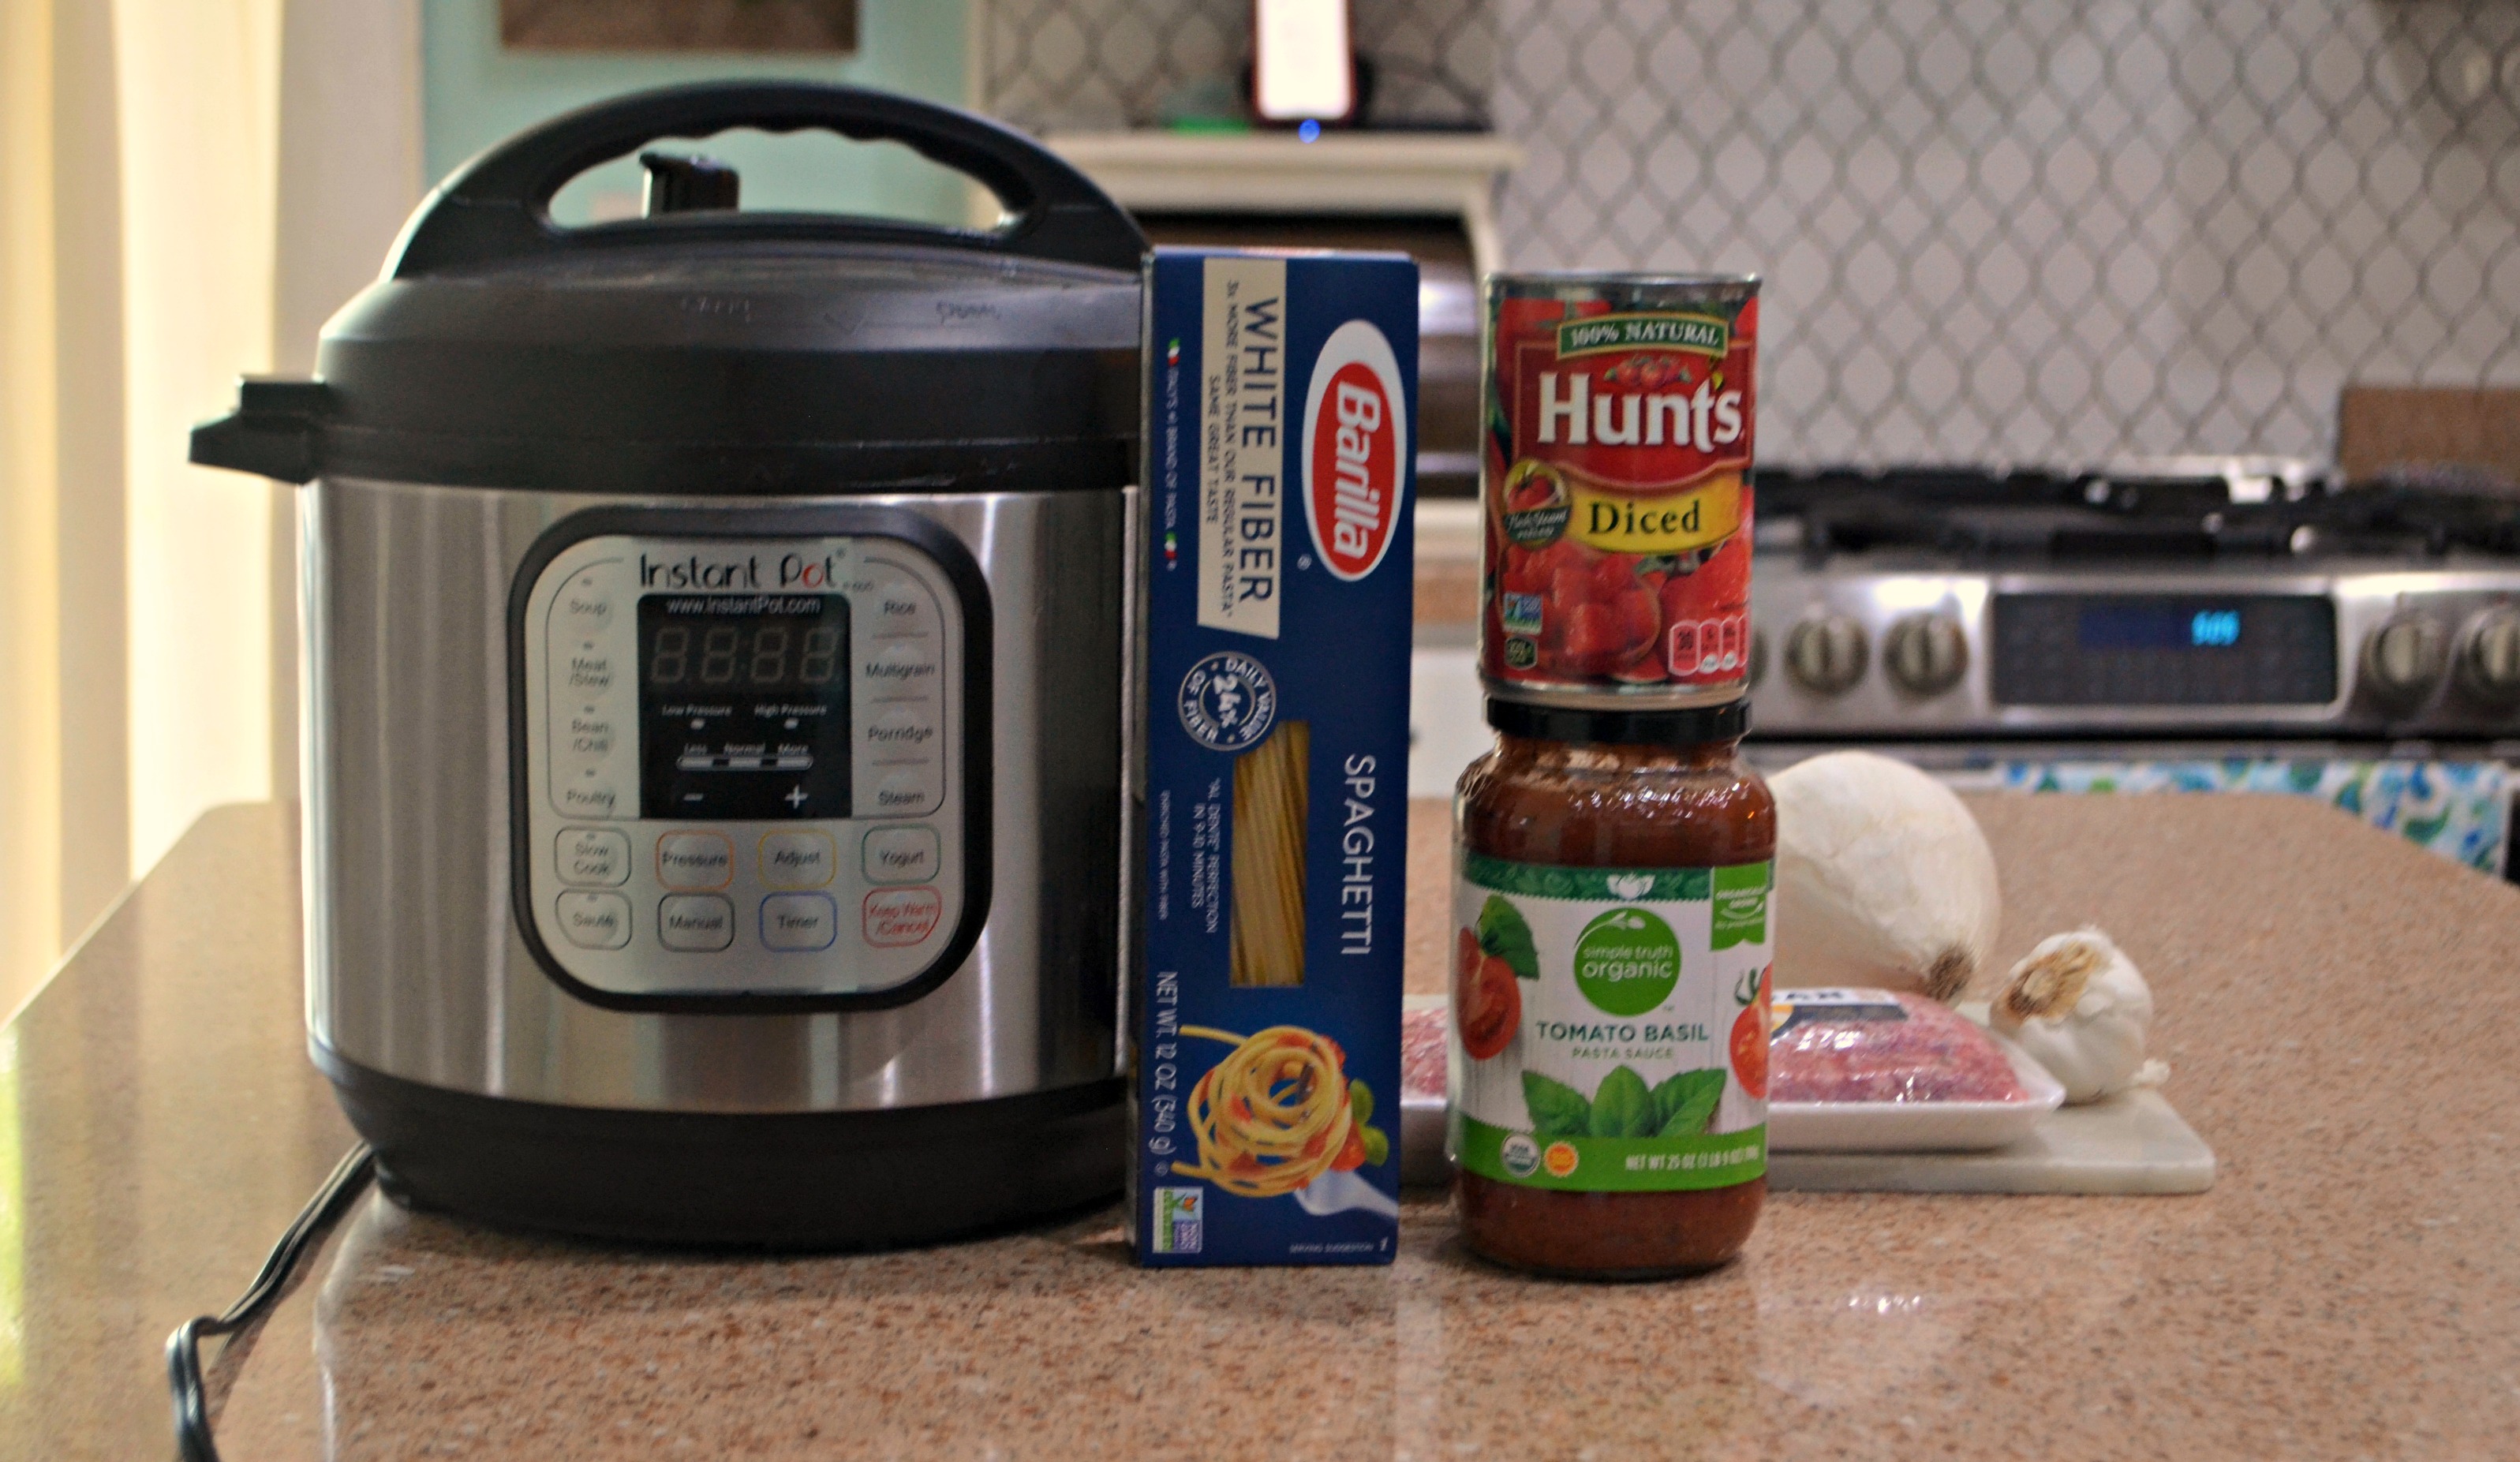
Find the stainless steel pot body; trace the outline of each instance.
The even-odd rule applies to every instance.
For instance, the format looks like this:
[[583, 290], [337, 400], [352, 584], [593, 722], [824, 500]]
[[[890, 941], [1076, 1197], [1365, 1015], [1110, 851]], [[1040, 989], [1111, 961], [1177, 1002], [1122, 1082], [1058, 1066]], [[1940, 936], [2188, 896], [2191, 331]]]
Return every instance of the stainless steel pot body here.
[[304, 856], [309, 1030], [317, 1056], [453, 1092], [571, 1107], [715, 1113], [831, 1113], [932, 1106], [1050, 1091], [1116, 1074], [1123, 905], [1125, 665], [1136, 489], [780, 499], [761, 508], [900, 509], [942, 527], [977, 566], [995, 631], [987, 663], [987, 908], [975, 943], [942, 982], [896, 1008], [778, 1014], [721, 1013], [703, 1000], [676, 1010], [608, 1008], [563, 988], [518, 925], [511, 612], [519, 572], [552, 525], [592, 509], [742, 516], [745, 499], [657, 499], [334, 479], [315, 480], [302, 498]]

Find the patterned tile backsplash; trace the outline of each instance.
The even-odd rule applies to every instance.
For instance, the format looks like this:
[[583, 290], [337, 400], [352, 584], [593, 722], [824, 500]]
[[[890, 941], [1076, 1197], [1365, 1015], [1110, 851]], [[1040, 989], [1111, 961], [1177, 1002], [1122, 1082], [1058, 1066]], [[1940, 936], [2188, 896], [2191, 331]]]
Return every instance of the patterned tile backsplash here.
[[[1387, 114], [1455, 123], [1482, 110], [1530, 154], [1500, 200], [1507, 252], [1515, 267], [1753, 268], [1766, 275], [1762, 454], [1773, 461], [2010, 461], [2075, 465], [2182, 451], [2330, 454], [2339, 389], [2348, 382], [2520, 385], [2520, 0], [1355, 0], [1360, 43], [1385, 64]], [[1183, 83], [1238, 68], [1246, 45], [1244, 0], [994, 0], [986, 23], [986, 106], [1036, 128], [1142, 124]]]

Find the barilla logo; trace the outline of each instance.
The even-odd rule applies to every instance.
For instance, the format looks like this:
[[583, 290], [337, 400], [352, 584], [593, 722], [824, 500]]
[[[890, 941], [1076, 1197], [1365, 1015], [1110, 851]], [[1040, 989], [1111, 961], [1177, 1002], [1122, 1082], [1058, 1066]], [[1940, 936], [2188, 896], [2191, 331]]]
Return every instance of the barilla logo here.
[[1402, 509], [1408, 447], [1406, 406], [1397, 360], [1386, 338], [1370, 322], [1352, 319], [1333, 332], [1314, 364], [1306, 405], [1302, 444], [1307, 521], [1321, 560], [1335, 577], [1351, 582], [1367, 576], [1378, 566], [1393, 541]]

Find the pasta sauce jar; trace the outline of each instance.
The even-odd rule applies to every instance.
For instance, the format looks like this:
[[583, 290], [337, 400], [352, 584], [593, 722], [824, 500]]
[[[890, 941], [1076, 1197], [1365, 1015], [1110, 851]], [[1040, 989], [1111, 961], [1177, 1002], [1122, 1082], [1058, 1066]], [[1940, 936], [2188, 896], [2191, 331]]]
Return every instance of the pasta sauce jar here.
[[1558, 706], [1601, 702], [1663, 708], [1721, 703], [1746, 689], [1758, 288], [1756, 277], [1716, 275], [1498, 274], [1486, 283], [1482, 491], [1486, 524], [1480, 668], [1492, 694]]
[[1471, 765], [1458, 784], [1449, 1135], [1463, 1239], [1476, 1254], [1513, 1267], [1573, 1276], [1642, 1279], [1722, 1264], [1745, 1244], [1764, 1203], [1771, 943], [1768, 905], [1777, 837], [1775, 804], [1765, 785], [1737, 756], [1747, 703], [1669, 711], [1585, 711], [1490, 699], [1487, 717], [1501, 733], [1498, 748]]

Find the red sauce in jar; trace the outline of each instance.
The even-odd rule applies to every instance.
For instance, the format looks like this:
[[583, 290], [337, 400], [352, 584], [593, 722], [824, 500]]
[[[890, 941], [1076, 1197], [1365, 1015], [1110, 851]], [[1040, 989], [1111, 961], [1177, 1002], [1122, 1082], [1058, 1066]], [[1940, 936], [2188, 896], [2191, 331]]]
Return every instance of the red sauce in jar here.
[[[1562, 882], [1568, 870], [1624, 870], [1612, 878], [1636, 882], [1641, 870], [1743, 871], [1773, 862], [1777, 839], [1775, 805], [1766, 786], [1736, 755], [1746, 707], [1621, 715], [1492, 703], [1489, 717], [1505, 731], [1497, 749], [1467, 769], [1457, 790], [1457, 835], [1462, 862], [1541, 866]], [[1765, 1196], [1764, 1108], [1767, 989], [1762, 967], [1726, 985], [1743, 990], [1739, 1028], [1754, 1028], [1759, 1060], [1749, 1060], [1734, 1032], [1732, 1078], [1717, 1078], [1735, 1121], [1757, 1120], [1756, 1176], [1722, 1186], [1676, 1187], [1665, 1191], [1574, 1191], [1481, 1175], [1465, 1157], [1456, 1186], [1462, 1236], [1473, 1252], [1506, 1265], [1547, 1273], [1597, 1278], [1643, 1278], [1702, 1270], [1737, 1255], [1755, 1226]], [[1590, 1134], [1622, 1134], [1613, 1111], [1595, 1115]], [[1625, 1152], [1649, 1142], [1577, 1143], [1567, 1150]], [[1510, 956], [1528, 943], [1506, 932], [1489, 939]], [[1593, 1094], [1597, 1110], [1614, 1102], [1609, 1079]], [[1763, 966], [1767, 937], [1762, 921], [1753, 959]], [[1667, 1018], [1661, 1007], [1617, 1028]], [[1579, 1077], [1551, 1087], [1580, 1097]], [[1716, 1135], [1730, 1129], [1710, 1116], [1704, 1129]], [[1545, 915], [1534, 915], [1544, 945], [1550, 937]], [[1543, 982], [1525, 978], [1515, 982], [1539, 995]], [[1483, 887], [1462, 895], [1465, 908], [1485, 894]], [[1686, 1003], [1685, 986], [1666, 1005]], [[1657, 1119], [1646, 1114], [1630, 1134]], [[1695, 1132], [1691, 1117], [1674, 1122]]]

